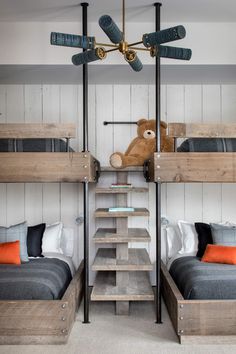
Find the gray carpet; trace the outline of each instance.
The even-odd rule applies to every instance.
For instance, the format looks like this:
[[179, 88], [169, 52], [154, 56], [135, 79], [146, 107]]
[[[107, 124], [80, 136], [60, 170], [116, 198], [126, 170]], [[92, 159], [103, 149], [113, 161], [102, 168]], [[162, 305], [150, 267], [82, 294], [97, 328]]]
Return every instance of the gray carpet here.
[[165, 308], [163, 308], [163, 324], [159, 325], [155, 324], [155, 316], [153, 303], [131, 303], [131, 312], [130, 316], [114, 316], [115, 307], [113, 303], [92, 303], [91, 306], [90, 318], [91, 324], [82, 324], [83, 315], [81, 307], [74, 325], [67, 345], [47, 346], [31, 346], [0, 346], [0, 353], [9, 354], [37, 354], [41, 353], [46, 354], [153, 354], [176, 354], [180, 353], [193, 354], [197, 353], [218, 354], [236, 354], [236, 345], [180, 345], [173, 329]]

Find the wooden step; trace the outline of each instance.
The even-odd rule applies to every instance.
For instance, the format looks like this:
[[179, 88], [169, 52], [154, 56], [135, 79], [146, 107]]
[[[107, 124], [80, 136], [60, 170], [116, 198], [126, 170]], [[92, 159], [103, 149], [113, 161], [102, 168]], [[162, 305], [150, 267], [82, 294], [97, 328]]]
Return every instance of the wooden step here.
[[95, 217], [110, 218], [119, 217], [138, 216], [149, 216], [149, 211], [145, 208], [135, 208], [134, 211], [129, 211], [109, 212], [109, 209], [107, 208], [97, 208], [95, 212]]
[[93, 239], [95, 243], [117, 243], [138, 242], [150, 242], [151, 238], [147, 230], [143, 228], [129, 228], [128, 230], [128, 234], [120, 233], [116, 233], [116, 229], [114, 228], [99, 228], [96, 232]]
[[96, 194], [126, 194], [132, 192], [140, 193], [144, 193], [148, 192], [148, 188], [134, 187], [129, 187], [131, 188], [125, 187], [126, 188], [119, 187], [121, 188], [96, 188], [95, 191]]
[[130, 248], [128, 251], [128, 260], [124, 261], [118, 260], [116, 258], [116, 248], [100, 248], [97, 252], [92, 268], [93, 271], [150, 271], [153, 269], [148, 253], [146, 249], [134, 249]]
[[98, 272], [96, 277], [91, 295], [91, 300], [94, 301], [154, 301], [154, 295], [152, 287], [150, 283], [149, 276], [147, 272], [129, 272], [129, 286], [127, 287], [119, 288], [116, 284], [116, 272]]

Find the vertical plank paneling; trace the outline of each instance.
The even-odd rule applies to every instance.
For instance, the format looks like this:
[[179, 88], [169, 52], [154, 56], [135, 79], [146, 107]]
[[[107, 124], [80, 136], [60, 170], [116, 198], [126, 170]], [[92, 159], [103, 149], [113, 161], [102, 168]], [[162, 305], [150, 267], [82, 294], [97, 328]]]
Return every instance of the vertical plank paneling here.
[[[188, 85], [184, 87], [184, 92], [185, 96], [184, 99], [185, 121], [187, 123], [201, 123], [202, 119], [202, 90], [200, 85]], [[202, 183], [194, 184], [185, 184], [185, 219], [192, 222], [197, 221], [202, 221]]]
[[[166, 100], [167, 122], [184, 122], [184, 98], [185, 100], [184, 93], [184, 85], [167, 85], [166, 92]], [[178, 184], [167, 184], [167, 198], [166, 207], [168, 219], [173, 223], [179, 219], [183, 219], [185, 214], [184, 211], [185, 195], [184, 197], [185, 191], [185, 186], [181, 184], [177, 185]]]
[[[60, 183], [54, 183], [50, 184], [45, 182], [43, 185], [43, 221], [47, 223], [52, 223], [56, 222], [61, 219], [60, 210]], [[55, 123], [60, 121], [60, 85], [43, 85], [43, 123]]]
[[[203, 115], [203, 123], [221, 123], [221, 92], [220, 85], [203, 85], [203, 105], [202, 109]], [[203, 219], [207, 222], [214, 220], [215, 221], [220, 221], [222, 216], [221, 205], [221, 193], [222, 191], [221, 184], [203, 184]]]
[[[42, 221], [43, 212], [42, 207], [42, 193], [43, 187], [41, 183], [25, 183], [25, 218], [30, 226], [36, 224], [43, 222]], [[25, 93], [24, 97], [25, 115], [25, 123], [38, 123], [42, 122], [43, 116], [42, 85], [25, 85], [24, 89]]]
[[[73, 259], [76, 265], [78, 266], [79, 258], [79, 231], [75, 221], [79, 211], [78, 208], [79, 191], [78, 184], [74, 183], [61, 183], [60, 198], [60, 212], [61, 220], [64, 226], [72, 228], [74, 231], [75, 243]], [[77, 125], [78, 113], [78, 86], [74, 85], [60, 85], [60, 123], [73, 123]], [[78, 151], [78, 139], [71, 139], [70, 146], [76, 151]]]
[[[7, 225], [18, 223], [24, 221], [25, 217], [25, 199], [24, 190], [25, 185], [22, 183], [16, 183], [12, 184], [7, 184]], [[14, 123], [19, 122], [23, 123], [24, 121], [25, 108], [24, 105], [24, 85], [7, 85], [7, 95], [6, 117], [7, 123]]]

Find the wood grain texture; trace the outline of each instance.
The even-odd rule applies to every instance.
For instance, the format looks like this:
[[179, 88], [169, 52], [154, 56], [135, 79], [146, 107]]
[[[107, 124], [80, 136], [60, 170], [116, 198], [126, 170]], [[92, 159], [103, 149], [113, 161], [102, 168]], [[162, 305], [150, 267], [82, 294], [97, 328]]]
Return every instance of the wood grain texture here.
[[71, 124], [67, 123], [68, 124], [51, 123], [47, 124], [39, 123], [10, 123], [6, 124], [2, 123], [4, 124], [0, 124], [0, 139], [17, 139], [40, 138], [76, 138], [76, 128], [75, 124]]
[[73, 152], [67, 153], [29, 153], [26, 152], [22, 153], [0, 153], [0, 183], [5, 182], [9, 183], [22, 182], [84, 182], [85, 180], [89, 182], [95, 182], [94, 177], [95, 177], [94, 160], [91, 154], [77, 153]]
[[219, 124], [208, 123], [202, 124], [204, 123], [168, 123], [168, 134], [170, 137], [189, 138], [226, 138], [236, 138], [236, 123], [225, 124], [217, 123]]
[[98, 217], [105, 218], [113, 218], [120, 217], [139, 216], [149, 216], [149, 211], [145, 208], [134, 208], [134, 211], [113, 212], [109, 212], [108, 209], [109, 208], [97, 208], [95, 212], [95, 217], [100, 218]]
[[83, 292], [83, 287], [84, 265], [82, 261], [80, 266], [75, 274], [64, 295], [61, 300], [14, 300], [10, 301], [4, 300], [0, 300], [0, 344], [44, 344], [65, 343], [67, 340], [75, 318], [75, 314], [80, 304]]
[[122, 172], [120, 171], [129, 172], [141, 172], [143, 171], [143, 167], [141, 166], [131, 166], [120, 169], [117, 169], [113, 167], [109, 166], [101, 166], [101, 172]]
[[93, 239], [95, 243], [115, 243], [136, 242], [148, 242], [152, 241], [150, 235], [146, 229], [132, 228], [128, 228], [128, 233], [126, 234], [121, 233], [117, 233], [115, 228], [99, 228], [96, 232]]
[[192, 182], [207, 182], [211, 183], [220, 182], [228, 183], [236, 181], [236, 153], [159, 153], [161, 154], [154, 153], [154, 163], [155, 175], [154, 180], [161, 182], [173, 182], [177, 183]]
[[128, 249], [128, 260], [118, 260], [116, 257], [116, 249], [112, 248], [100, 248], [97, 252], [94, 262], [92, 266], [92, 270], [97, 271], [148, 271], [152, 270], [152, 265], [148, 254], [146, 249]]
[[94, 301], [154, 301], [154, 296], [153, 292], [148, 275], [144, 272], [129, 272], [129, 286], [126, 288], [120, 288], [116, 286], [116, 281], [115, 272], [98, 272], [91, 295], [91, 300]]
[[115, 188], [109, 187], [107, 188], [96, 188], [95, 191], [96, 194], [126, 194], [131, 192], [142, 193], [146, 193], [148, 192], [148, 188], [142, 187], [133, 187], [129, 188], [127, 187], [121, 188], [123, 187]]

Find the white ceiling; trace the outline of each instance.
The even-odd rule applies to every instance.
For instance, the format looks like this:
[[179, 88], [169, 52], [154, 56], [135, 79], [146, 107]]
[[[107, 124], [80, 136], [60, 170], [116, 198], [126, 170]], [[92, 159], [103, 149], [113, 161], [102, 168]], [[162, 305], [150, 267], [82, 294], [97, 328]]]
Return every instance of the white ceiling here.
[[[76, 0], [0, 0], [0, 21], [77, 21], [81, 19], [81, 10], [80, 1]], [[236, 22], [236, 0], [162, 0], [161, 17], [162, 22], [174, 22], [178, 23], [185, 22]], [[126, 0], [127, 16], [127, 20], [135, 22], [145, 22], [154, 21], [154, 9], [153, 4], [155, 0]], [[121, 8], [122, 0], [86, 0], [89, 3], [88, 14], [89, 21], [94, 22], [98, 20], [99, 16], [106, 13], [109, 14], [116, 20], [120, 19]]]

